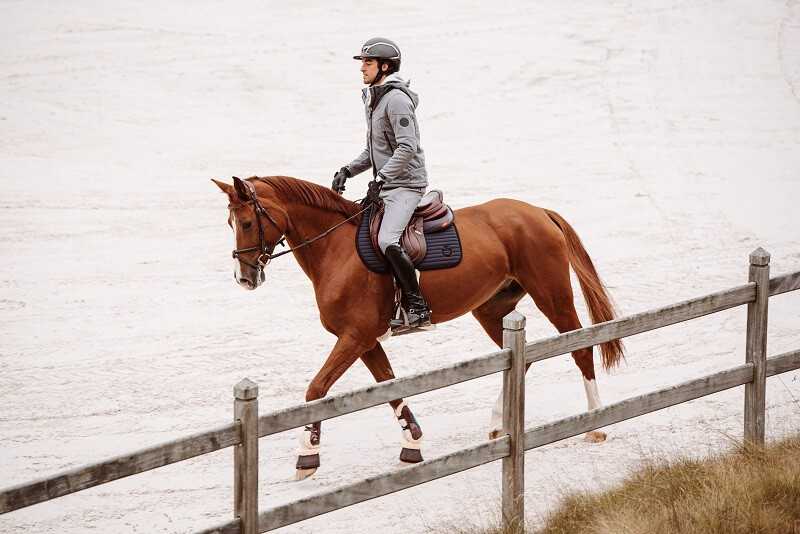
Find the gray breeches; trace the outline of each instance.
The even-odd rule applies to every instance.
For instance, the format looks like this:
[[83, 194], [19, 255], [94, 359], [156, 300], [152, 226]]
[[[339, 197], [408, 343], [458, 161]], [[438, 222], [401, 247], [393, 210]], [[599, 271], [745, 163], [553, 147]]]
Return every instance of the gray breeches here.
[[396, 188], [381, 191], [380, 195], [384, 202], [385, 208], [383, 219], [378, 235], [378, 245], [383, 253], [389, 245], [398, 244], [402, 235], [415, 209], [423, 196], [425, 189]]

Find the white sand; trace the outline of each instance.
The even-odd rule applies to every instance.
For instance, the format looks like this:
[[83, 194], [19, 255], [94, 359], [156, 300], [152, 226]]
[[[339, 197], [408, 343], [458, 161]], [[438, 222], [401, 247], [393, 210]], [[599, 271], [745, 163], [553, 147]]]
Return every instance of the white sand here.
[[[334, 341], [320, 326], [310, 283], [289, 256], [270, 264], [266, 286], [248, 293], [233, 282], [225, 199], [208, 179], [283, 173], [327, 185], [334, 171], [361, 151], [364, 133], [358, 64], [350, 58], [372, 34], [388, 34], [404, 49], [404, 74], [422, 97], [418, 113], [433, 187], [442, 188], [455, 208], [505, 195], [557, 210], [576, 227], [624, 315], [634, 313], [745, 283], [749, 253], [760, 245], [772, 254], [773, 275], [800, 268], [800, 2], [686, 1], [528, 3], [403, 2], [381, 13], [374, 2], [172, 2], [28, 1], [0, 2], [0, 292], [0, 488], [230, 421], [232, 386], [245, 376], [260, 384], [261, 412], [298, 403]], [[231, 516], [232, 454], [227, 450], [0, 516], [2, 532], [184, 532], [209, 526]], [[742, 435], [743, 387], [610, 427], [608, 442], [594, 446], [572, 438], [526, 454], [526, 508], [535, 520], [569, 489], [599, 489], [620, 479], [645, 456], [702, 455], [727, 448]], [[743, 363], [745, 310], [739, 309], [627, 339], [627, 362], [610, 375], [599, 373], [600, 393], [605, 404]], [[261, 508], [391, 469], [400, 448], [400, 434], [387, 406], [325, 422], [322, 470], [306, 482], [293, 482], [297, 430], [261, 440]], [[499, 500], [499, 462], [285, 528], [285, 532], [419, 532], [449, 524], [495, 522]], [[431, 458], [484, 440], [500, 378], [495, 376], [409, 399], [426, 433], [424, 454]], [[390, 340], [386, 346], [398, 377], [477, 356], [495, 348], [470, 316], [427, 334]], [[564, 356], [534, 366], [528, 378], [527, 426], [582, 412], [586, 403], [578, 369]], [[767, 429], [770, 440], [798, 429], [800, 372], [769, 379]], [[772, 355], [800, 347], [800, 294], [771, 299], [768, 350]], [[554, 329], [526, 298], [518, 309], [528, 317], [528, 340], [553, 335]], [[332, 388], [334, 393], [371, 383], [369, 373], [358, 363]], [[348, 198], [360, 198], [366, 177], [348, 187]]]

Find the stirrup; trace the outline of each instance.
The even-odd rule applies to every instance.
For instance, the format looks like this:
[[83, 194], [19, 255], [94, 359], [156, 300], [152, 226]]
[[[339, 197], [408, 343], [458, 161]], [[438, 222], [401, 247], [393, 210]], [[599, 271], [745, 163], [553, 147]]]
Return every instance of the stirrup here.
[[395, 304], [394, 311], [391, 319], [389, 322], [389, 326], [393, 333], [397, 329], [401, 329], [405, 330], [409, 328], [409, 322], [408, 315], [404, 307], [403, 307], [398, 300]]
[[397, 316], [390, 320], [389, 325], [392, 335], [396, 335], [413, 332], [419, 330], [428, 331], [433, 330], [437, 327], [430, 322], [430, 310], [426, 308], [418, 311], [413, 309], [407, 312], [404, 308], [400, 307], [396, 313]]

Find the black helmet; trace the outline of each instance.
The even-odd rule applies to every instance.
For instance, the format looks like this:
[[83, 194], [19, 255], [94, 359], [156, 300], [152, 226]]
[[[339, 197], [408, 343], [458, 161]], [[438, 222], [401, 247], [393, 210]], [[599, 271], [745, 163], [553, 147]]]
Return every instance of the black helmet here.
[[362, 47], [360, 55], [353, 56], [355, 60], [360, 60], [370, 58], [374, 58], [380, 60], [387, 60], [390, 64], [394, 63], [395, 70], [399, 70], [401, 61], [401, 53], [398, 46], [392, 41], [385, 38], [377, 37], [367, 40]]

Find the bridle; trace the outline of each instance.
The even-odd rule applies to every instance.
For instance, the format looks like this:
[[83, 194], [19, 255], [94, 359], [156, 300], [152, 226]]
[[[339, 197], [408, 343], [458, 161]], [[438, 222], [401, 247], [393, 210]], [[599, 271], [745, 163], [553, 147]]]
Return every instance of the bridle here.
[[[311, 239], [307, 238], [305, 242], [273, 255], [274, 248], [280, 244], [285, 246], [285, 235], [277, 223], [263, 206], [258, 201], [254, 185], [246, 180], [241, 180], [247, 187], [251, 198], [244, 204], [253, 205], [259, 232], [259, 244], [250, 247], [239, 249], [235, 249], [231, 252], [233, 258], [257, 270], [260, 278], [267, 264], [273, 259], [289, 253], [308, 245], [326, 236], [338, 228], [366, 211], [370, 207], [371, 203], [365, 202], [365, 207], [357, 213], [341, 222], [319, 235]], [[267, 248], [265, 241], [261, 215], [265, 216], [279, 232], [281, 236], [271, 250]], [[253, 251], [261, 251], [255, 263], [241, 257], [242, 253], [252, 252]], [[231, 210], [239, 206], [229, 204], [227, 209]]]
[[[276, 245], [283, 243], [285, 239], [284, 234], [276, 222], [262, 205], [258, 202], [254, 185], [250, 181], [242, 180], [249, 190], [250, 198], [246, 203], [248, 205], [253, 204], [255, 212], [259, 235], [259, 244], [254, 246], [240, 249], [235, 249], [231, 252], [233, 258], [257, 270], [259, 276], [262, 274], [263, 270], [273, 257], [276, 257], [281, 254], [273, 256], [272, 253]], [[264, 240], [264, 233], [261, 215], [263, 214], [275, 227], [281, 236], [277, 243], [272, 248], [272, 250], [268, 249]], [[242, 257], [240, 254], [255, 251], [260, 251], [256, 264]], [[234, 206], [230, 203], [227, 208], [231, 210], [239, 206]]]

